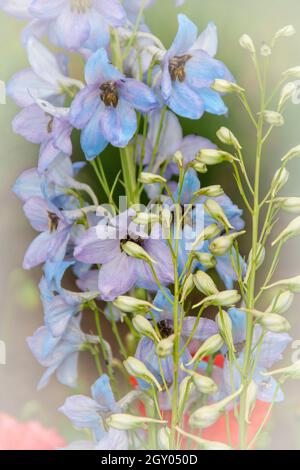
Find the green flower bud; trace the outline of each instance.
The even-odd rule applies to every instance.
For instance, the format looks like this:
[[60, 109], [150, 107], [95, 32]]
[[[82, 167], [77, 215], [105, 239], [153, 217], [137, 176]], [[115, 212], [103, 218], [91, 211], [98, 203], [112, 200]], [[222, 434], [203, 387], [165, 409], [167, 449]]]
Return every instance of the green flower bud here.
[[113, 301], [113, 305], [117, 308], [122, 312], [129, 313], [148, 313], [150, 309], [151, 310], [155, 310], [158, 312], [162, 312], [162, 310], [156, 307], [149, 302], [145, 300], [135, 299], [134, 297], [130, 297], [126, 295], [121, 295]]
[[171, 335], [167, 338], [165, 338], [159, 341], [156, 347], [156, 352], [158, 356], [158, 357], [163, 358], [170, 356], [173, 352], [175, 339], [175, 334]]
[[244, 281], [247, 282], [249, 278], [251, 271], [253, 261], [255, 264], [256, 270], [257, 270], [261, 267], [264, 262], [266, 253], [265, 249], [262, 245], [258, 243], [256, 255], [254, 261], [253, 258], [253, 252], [251, 248], [248, 258], [247, 266], [247, 270]]
[[195, 285], [198, 290], [202, 293], [207, 296], [210, 296], [219, 292], [214, 282], [208, 274], [203, 271], [198, 270], [195, 275], [194, 273], [193, 280]]
[[271, 304], [269, 306], [266, 311], [267, 312], [282, 314], [289, 310], [290, 306], [291, 306], [294, 299], [294, 294], [291, 292], [287, 290], [287, 291], [282, 292], [272, 300]]
[[269, 376], [280, 375], [278, 374], [283, 375], [284, 378], [296, 379], [300, 379], [300, 359], [293, 364], [287, 367], [282, 368], [278, 369], [268, 372], [261, 373], [262, 375], [267, 377]]
[[279, 127], [284, 125], [284, 120], [283, 116], [279, 113], [274, 111], [268, 110], [267, 110], [262, 113], [265, 122], [273, 126]]
[[300, 216], [298, 216], [298, 217], [291, 221], [288, 225], [281, 233], [272, 243], [272, 246], [276, 245], [279, 242], [284, 242], [291, 238], [299, 235], [300, 233]]
[[228, 347], [231, 351], [235, 352], [235, 348], [234, 344], [232, 328], [232, 322], [230, 317], [226, 311], [222, 310], [222, 312], [219, 312], [216, 317], [216, 322], [219, 328], [221, 336], [222, 336]]
[[270, 56], [272, 54], [272, 50], [270, 46], [268, 44], [264, 43], [261, 47], [260, 52], [261, 56], [266, 57]]
[[245, 91], [243, 88], [232, 82], [222, 79], [216, 79], [213, 83], [211, 87], [214, 91], [216, 91], [220, 93], [237, 93], [239, 94]]
[[177, 151], [174, 155], [173, 159], [174, 163], [176, 163], [180, 169], [181, 168], [183, 167], [184, 159], [183, 155], [181, 151]]
[[146, 225], [154, 223], [159, 222], [160, 219], [158, 214], [143, 212], [137, 214], [133, 221], [135, 223], [138, 225]]
[[233, 227], [230, 223], [221, 207], [216, 201], [212, 199], [208, 199], [205, 203], [204, 206], [207, 213], [213, 218], [224, 225], [224, 227], [229, 229], [233, 229]]
[[151, 384], [155, 385], [159, 391], [163, 391], [159, 383], [155, 377], [148, 369], [143, 362], [142, 362], [134, 357], [130, 356], [123, 362], [124, 366], [127, 371], [129, 375], [140, 378]]
[[154, 340], [159, 341], [160, 340], [152, 325], [149, 320], [147, 320], [144, 316], [140, 315], [137, 315], [133, 318], [132, 323], [137, 332], [138, 332], [142, 335], [147, 336]]
[[207, 166], [205, 164], [195, 160], [191, 162], [190, 165], [193, 169], [199, 173], [203, 174], [207, 173]]
[[284, 27], [277, 31], [275, 35], [275, 39], [277, 39], [281, 37], [288, 37], [292, 36], [296, 34], [296, 31], [293, 25], [288, 25]]
[[229, 235], [220, 237], [216, 239], [210, 244], [209, 249], [213, 255], [218, 256], [222, 256], [228, 252], [232, 246], [234, 241], [237, 237], [247, 232], [244, 231], [240, 231], [242, 232], [237, 232]]
[[281, 333], [288, 332], [291, 328], [291, 326], [289, 322], [283, 317], [277, 314], [273, 313], [266, 313], [260, 318], [259, 322], [263, 327], [272, 332], [277, 333]]
[[231, 162], [235, 160], [237, 160], [234, 156], [227, 152], [221, 150], [215, 149], [203, 149], [197, 154], [196, 159], [199, 162], [206, 165], [216, 165], [222, 163], [226, 161]]
[[297, 90], [297, 87], [295, 83], [293, 82], [288, 82], [283, 88], [280, 95], [279, 103], [278, 106], [280, 110], [286, 102], [293, 97]]
[[193, 256], [205, 269], [211, 269], [215, 267], [217, 262], [214, 256], [210, 253], [195, 252]]
[[284, 197], [280, 198], [277, 198], [275, 202], [279, 205], [281, 209], [289, 213], [300, 213], [300, 197]]
[[299, 157], [300, 155], [300, 145], [297, 146], [292, 148], [281, 160], [281, 161], [285, 163], [290, 160], [296, 157]]
[[130, 430], [140, 428], [146, 428], [146, 424], [165, 424], [167, 421], [163, 421], [146, 417], [141, 417], [127, 414], [116, 413], [118, 414], [113, 414], [108, 417], [105, 423], [110, 427], [121, 430]]
[[195, 442], [204, 450], [220, 451], [224, 451], [233, 450], [232, 448], [225, 444], [221, 442], [206, 440], [192, 434], [186, 432], [178, 427], [176, 427], [177, 432], [182, 435]]
[[138, 244], [131, 241], [128, 241], [122, 245], [122, 249], [127, 255], [132, 257], [134, 258], [141, 259], [148, 262], [148, 263], [157, 264], [157, 261], [150, 257], [150, 255], [139, 245]]
[[140, 176], [139, 181], [144, 184], [153, 184], [157, 183], [164, 184], [168, 181], [167, 180], [159, 175], [151, 173], [146, 172], [142, 172]]
[[203, 357], [210, 356], [216, 353], [223, 347], [224, 341], [220, 334], [217, 334], [212, 336], [206, 340], [204, 342], [197, 351], [190, 362], [187, 365], [189, 366], [202, 359]]
[[250, 417], [251, 419], [251, 415], [254, 410], [258, 392], [258, 387], [256, 383], [252, 380], [248, 386], [247, 389], [246, 395], [245, 420], [247, 424], [251, 424]]
[[284, 72], [283, 71], [283, 75], [282, 73], [284, 79], [291, 78], [297, 79], [300, 78], [300, 66], [298, 66], [290, 68]]
[[240, 150], [242, 148], [239, 142], [232, 132], [227, 128], [225, 127], [221, 127], [217, 132], [217, 137], [218, 137], [220, 141], [226, 145], [233, 146], [235, 149]]
[[239, 42], [241, 47], [247, 50], [252, 54], [254, 55], [256, 52], [255, 47], [253, 41], [249, 35], [248, 34], [244, 34], [240, 37]]
[[201, 244], [205, 241], [213, 238], [220, 234], [221, 230], [218, 226], [217, 224], [213, 223], [207, 227], [200, 233], [195, 241], [192, 246], [193, 249], [197, 248]]
[[300, 275], [291, 278], [278, 281], [264, 288], [267, 289], [275, 287], [282, 288], [289, 290], [291, 292], [296, 293], [300, 293]]
[[275, 174], [273, 180], [271, 184], [272, 195], [275, 196], [282, 188], [287, 182], [289, 178], [289, 172], [285, 169], [287, 168], [280, 168]]
[[180, 302], [181, 303], [184, 301], [193, 290], [194, 288], [194, 284], [193, 275], [191, 274], [189, 274], [187, 278], [184, 280]]
[[200, 189], [200, 190], [195, 193], [195, 196], [218, 197], [223, 195], [225, 193], [220, 185], [213, 185], [211, 186], [205, 187]]
[[236, 290], [228, 290], [226, 291], [222, 291], [217, 294], [213, 295], [207, 297], [197, 304], [193, 306], [193, 309], [201, 306], [202, 305], [207, 305], [205, 306], [211, 305], [219, 307], [229, 307], [234, 305], [240, 301], [241, 297]]

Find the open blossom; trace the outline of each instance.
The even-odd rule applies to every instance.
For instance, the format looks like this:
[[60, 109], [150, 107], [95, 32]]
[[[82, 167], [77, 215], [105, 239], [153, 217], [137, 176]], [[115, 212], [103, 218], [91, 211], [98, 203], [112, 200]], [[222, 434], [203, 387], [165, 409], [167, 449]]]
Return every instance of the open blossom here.
[[161, 283], [166, 285], [173, 281], [173, 267], [169, 247], [162, 241], [142, 231], [140, 226], [132, 222], [132, 218], [137, 214], [133, 210], [129, 210], [110, 220], [109, 225], [98, 225], [87, 230], [79, 242], [75, 250], [74, 255], [77, 260], [90, 264], [101, 264], [98, 281], [99, 291], [103, 300], [112, 301], [118, 296], [127, 292], [135, 286], [156, 290], [156, 283], [149, 265], [146, 261], [129, 256], [124, 252], [122, 247], [127, 241], [131, 241], [144, 249], [150, 257], [156, 261], [154, 268]]
[[81, 88], [82, 83], [77, 80], [67, 77], [65, 58], [61, 56], [56, 56], [52, 53], [42, 44], [32, 36], [27, 44], [27, 49], [28, 59], [31, 67], [17, 73], [9, 82], [7, 88], [8, 95], [13, 98], [16, 103], [21, 107], [25, 107], [35, 104], [37, 99], [45, 99], [54, 104], [61, 104], [61, 98], [64, 92], [64, 89], [75, 86]]
[[103, 151], [109, 143], [117, 147], [126, 147], [137, 129], [137, 123], [136, 110], [143, 112], [149, 112], [157, 106], [157, 100], [152, 90], [141, 82], [125, 77], [109, 62], [105, 49], [100, 49], [92, 55], [86, 64], [85, 71], [85, 77], [87, 85], [76, 97], [72, 103], [70, 119], [75, 128], [82, 129], [81, 138], [81, 144], [87, 159], [91, 160]]
[[192, 119], [198, 119], [206, 112], [218, 115], [226, 114], [227, 109], [219, 94], [210, 88], [215, 79], [225, 79], [233, 82], [233, 77], [223, 63], [214, 59], [217, 49], [217, 36], [215, 24], [210, 23], [204, 32], [198, 38], [198, 30], [194, 23], [189, 20], [184, 14], [178, 15], [179, 25], [179, 29], [176, 37], [173, 43], [163, 59], [161, 83], [161, 90], [162, 96], [165, 102], [174, 112], [180, 116]]

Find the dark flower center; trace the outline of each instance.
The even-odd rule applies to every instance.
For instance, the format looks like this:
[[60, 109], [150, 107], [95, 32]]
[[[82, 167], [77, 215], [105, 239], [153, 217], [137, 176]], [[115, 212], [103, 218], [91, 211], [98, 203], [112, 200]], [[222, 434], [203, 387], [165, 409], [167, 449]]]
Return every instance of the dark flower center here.
[[162, 338], [167, 338], [173, 334], [174, 332], [173, 326], [173, 322], [172, 321], [167, 319], [168, 320], [163, 320], [159, 322], [158, 322], [157, 326], [161, 335]]
[[58, 227], [59, 220], [60, 220], [58, 216], [55, 213], [48, 211], [48, 215], [49, 231], [52, 233], [56, 231]]
[[119, 99], [117, 86], [115, 82], [113, 81], [107, 81], [100, 86], [101, 93], [100, 96], [105, 105], [109, 107], [112, 107], [116, 108], [118, 104]]
[[177, 80], [182, 83], [185, 79], [186, 78], [185, 67], [186, 64], [191, 57], [192, 56], [185, 54], [187, 55], [173, 57], [169, 62], [169, 70], [172, 80], [175, 81]]
[[134, 243], [138, 245], [138, 246], [142, 246], [142, 244], [144, 240], [140, 237], [136, 238], [131, 238], [128, 234], [126, 238], [121, 240], [120, 243], [120, 247], [123, 252], [122, 248], [123, 246], [123, 245], [127, 243], [129, 241]]

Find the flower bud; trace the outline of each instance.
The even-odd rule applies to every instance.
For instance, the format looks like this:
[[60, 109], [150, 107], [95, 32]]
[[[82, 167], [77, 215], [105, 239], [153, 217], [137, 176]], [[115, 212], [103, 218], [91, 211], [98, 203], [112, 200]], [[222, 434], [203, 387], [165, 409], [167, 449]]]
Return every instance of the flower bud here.
[[196, 156], [196, 161], [206, 165], [216, 165], [222, 163], [226, 161], [231, 162], [237, 159], [229, 153], [221, 150], [215, 149], [202, 149]]
[[134, 357], [130, 356], [123, 362], [124, 366], [127, 371], [129, 375], [140, 378], [151, 384], [155, 384], [158, 390], [161, 391], [162, 389], [159, 383], [155, 377], [147, 368], [144, 363]]
[[126, 348], [126, 349], [129, 354], [134, 354], [136, 350], [137, 343], [136, 338], [133, 333], [129, 332], [129, 334], [128, 332], [125, 338]]
[[289, 82], [282, 88], [278, 106], [280, 110], [284, 104], [291, 98], [292, 98], [297, 90], [297, 87], [295, 83], [293, 82]]
[[266, 312], [270, 312], [279, 314], [283, 314], [288, 311], [292, 304], [294, 299], [294, 294], [291, 292], [287, 290], [287, 291], [282, 292], [277, 296], [275, 297], [269, 306], [266, 310]]
[[232, 146], [236, 149], [239, 150], [242, 148], [239, 142], [232, 132], [227, 128], [225, 127], [221, 127], [217, 132], [217, 136], [221, 142], [227, 145]]
[[279, 242], [284, 242], [291, 238], [299, 235], [300, 233], [300, 216], [298, 216], [288, 224], [288, 225], [281, 233], [272, 243], [272, 246], [276, 245]]
[[132, 323], [136, 331], [140, 333], [142, 335], [147, 336], [154, 340], [159, 341], [159, 338], [152, 325], [149, 320], [147, 320], [144, 316], [140, 315], [137, 315], [133, 318]]
[[256, 383], [252, 380], [248, 386], [247, 388], [246, 397], [245, 416], [245, 420], [247, 424], [251, 424], [250, 420], [252, 412], [254, 411], [256, 401], [258, 392], [258, 387]]
[[281, 333], [288, 332], [291, 328], [291, 326], [289, 322], [283, 317], [277, 314], [273, 313], [266, 313], [268, 314], [264, 314], [260, 319], [259, 322], [263, 327], [272, 332], [277, 333]]
[[197, 443], [203, 450], [224, 451], [228, 451], [233, 449], [227, 445], [221, 442], [207, 440], [186, 432], [177, 426], [176, 429], [178, 433]]
[[289, 172], [285, 169], [287, 168], [281, 168], [279, 169], [278, 169], [274, 176], [273, 180], [271, 184], [272, 194], [273, 196], [277, 194], [287, 182], [289, 178]]
[[272, 376], [282, 374], [284, 378], [296, 379], [300, 379], [300, 360], [298, 360], [290, 366], [278, 369], [268, 372], [261, 372], [261, 375], [268, 377], [268, 376]]
[[213, 199], [209, 199], [205, 202], [204, 206], [207, 213], [213, 218], [224, 225], [225, 228], [232, 229], [234, 228], [230, 223], [223, 210], [219, 204], [214, 200]]
[[216, 256], [222, 256], [226, 254], [230, 249], [232, 246], [234, 241], [238, 236], [242, 235], [246, 232], [244, 231], [240, 231], [242, 232], [237, 232], [229, 235], [220, 237], [216, 239], [209, 245], [209, 249], [212, 254]]
[[216, 322], [219, 328], [221, 336], [222, 336], [228, 347], [231, 351], [235, 352], [235, 348], [234, 343], [232, 329], [232, 322], [230, 317], [227, 312], [226, 313], [223, 309], [222, 312], [219, 312], [216, 317]]
[[128, 414], [117, 413], [109, 416], [106, 421], [106, 424], [110, 427], [121, 430], [130, 430], [140, 428], [145, 428], [147, 424], [165, 424], [167, 421], [163, 421], [146, 417], [141, 417]]
[[197, 361], [202, 359], [203, 357], [210, 356], [218, 352], [222, 347], [224, 343], [224, 341], [220, 334], [216, 334], [207, 339], [200, 347], [195, 354], [192, 359], [187, 365], [188, 366], [192, 365], [193, 364]]
[[300, 197], [283, 197], [281, 198], [277, 198], [276, 201], [279, 205], [281, 209], [287, 212], [292, 213], [300, 213]]
[[194, 284], [193, 275], [191, 274], [189, 274], [187, 278], [185, 280], [183, 284], [182, 293], [181, 300], [180, 298], [180, 303], [182, 303], [194, 289]]
[[178, 406], [179, 414], [180, 415], [184, 412], [184, 408], [187, 402], [188, 397], [191, 391], [194, 386], [192, 382], [192, 380], [190, 376], [186, 376], [180, 383], [179, 392]]
[[126, 313], [147, 313], [152, 309], [156, 310], [157, 311], [161, 311], [163, 310], [159, 309], [153, 305], [149, 302], [127, 296], [119, 296], [113, 301], [113, 305], [120, 310]]
[[213, 238], [220, 234], [221, 230], [218, 226], [217, 224], [213, 223], [208, 226], [198, 235], [197, 239], [193, 243], [192, 248], [194, 249], [204, 242], [205, 241]]
[[275, 39], [277, 39], [281, 37], [289, 37], [295, 35], [296, 31], [293, 25], [288, 25], [284, 27], [277, 31], [275, 35]]
[[190, 165], [195, 171], [202, 174], [207, 173], [207, 166], [205, 164], [195, 160], [191, 162]]
[[254, 55], [256, 52], [255, 47], [253, 41], [249, 35], [247, 34], [243, 34], [239, 40], [241, 47], [247, 50], [252, 54]]
[[127, 255], [132, 257], [134, 258], [141, 259], [148, 262], [148, 263], [157, 264], [157, 261], [156, 261], [152, 258], [150, 256], [140, 245], [131, 241], [127, 241], [126, 243], [122, 245], [122, 249]]
[[300, 275], [287, 279], [278, 281], [264, 288], [267, 289], [275, 287], [288, 289], [291, 292], [296, 293], [300, 293]]
[[206, 269], [211, 269], [215, 267], [217, 262], [215, 258], [211, 253], [199, 252], [195, 252], [194, 254], [194, 258]]
[[261, 56], [266, 57], [270, 56], [272, 54], [272, 50], [270, 46], [268, 44], [264, 43], [261, 47], [260, 52]]
[[256, 270], [258, 270], [262, 265], [264, 263], [266, 252], [265, 248], [260, 244], [258, 242], [257, 251], [254, 261], [253, 258], [253, 252], [251, 248], [248, 258], [247, 266], [247, 270], [244, 281], [247, 282], [249, 278], [251, 272], [252, 266], [252, 262], [256, 263], [255, 264]]
[[133, 220], [134, 223], [138, 225], [144, 225], [151, 224], [157, 222], [159, 222], [160, 219], [158, 214], [145, 212], [139, 212]]
[[212, 425], [217, 421], [225, 407], [233, 400], [240, 395], [243, 389], [242, 385], [236, 392], [219, 402], [215, 403], [212, 405], [204, 406], [200, 408], [193, 413], [190, 418], [189, 423], [192, 427], [198, 427], [203, 429]]
[[193, 280], [195, 285], [198, 290], [205, 295], [208, 296], [215, 294], [219, 292], [214, 282], [208, 274], [203, 271], [198, 270], [195, 275], [194, 273]]
[[284, 119], [282, 115], [283, 114], [277, 113], [279, 112], [268, 110], [266, 110], [262, 112], [262, 113], [264, 120], [269, 124], [273, 126], [279, 127], [284, 125]]
[[285, 163], [290, 160], [296, 157], [299, 157], [300, 155], [300, 145], [297, 146], [292, 148], [281, 160], [281, 161]]
[[216, 79], [213, 83], [211, 87], [214, 91], [216, 91], [220, 93], [237, 93], [239, 94], [245, 91], [243, 88], [232, 82], [222, 79]]
[[216, 384], [211, 378], [195, 373], [193, 373], [192, 378], [194, 384], [196, 388], [200, 393], [207, 394], [213, 394], [217, 392], [218, 388]]
[[159, 448], [163, 450], [170, 450], [170, 436], [171, 432], [169, 427], [162, 427], [158, 432], [157, 437]]
[[299, 79], [300, 77], [300, 66], [296, 66], [296, 67], [289, 68], [289, 69], [282, 73], [284, 79], [290, 78], [291, 77], [297, 79]]
[[236, 290], [226, 290], [228, 291], [224, 291], [217, 293], [219, 294], [212, 295], [207, 297], [197, 304], [192, 307], [193, 309], [202, 306], [200, 305], [204, 305], [206, 306], [211, 305], [219, 307], [229, 307], [234, 305], [240, 301], [241, 297]]
[[218, 197], [223, 195], [224, 193], [224, 191], [220, 185], [213, 185], [211, 186], [205, 187], [200, 189], [200, 190], [195, 193], [195, 196]]
[[176, 163], [177, 164], [179, 168], [181, 168], [183, 167], [184, 159], [183, 155], [181, 151], [176, 151], [173, 158], [174, 163]]
[[175, 339], [175, 334], [173, 334], [168, 337], [163, 339], [159, 341], [156, 347], [156, 352], [158, 356], [158, 357], [163, 358], [170, 356], [173, 352]]
[[139, 181], [144, 184], [153, 184], [157, 183], [164, 184], [168, 181], [167, 180], [159, 175], [151, 173], [146, 172], [142, 172], [140, 176]]

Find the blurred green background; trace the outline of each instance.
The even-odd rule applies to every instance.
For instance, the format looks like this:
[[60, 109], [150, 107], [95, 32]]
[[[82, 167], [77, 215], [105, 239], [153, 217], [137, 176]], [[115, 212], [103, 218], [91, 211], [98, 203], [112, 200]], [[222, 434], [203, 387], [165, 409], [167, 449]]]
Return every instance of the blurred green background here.
[[[1, 226], [0, 239], [1, 253], [0, 276], [0, 339], [7, 343], [7, 366], [0, 366], [0, 411], [5, 411], [23, 418], [37, 417], [46, 424], [55, 425], [69, 435], [70, 429], [63, 418], [56, 411], [69, 391], [53, 380], [47, 390], [37, 393], [35, 387], [43, 369], [36, 364], [27, 347], [24, 339], [42, 324], [42, 311], [38, 297], [37, 284], [40, 274], [40, 269], [25, 274], [21, 268], [23, 254], [33, 235], [22, 212], [21, 204], [11, 191], [11, 187], [22, 170], [35, 166], [39, 150], [11, 132], [11, 121], [18, 108], [8, 99], [6, 105], [0, 105], [0, 182]], [[186, 5], [179, 10], [185, 12], [202, 30], [210, 20], [216, 23], [219, 33], [219, 45], [218, 58], [224, 61], [236, 78], [239, 84], [246, 89], [250, 99], [256, 107], [258, 88], [252, 64], [247, 53], [240, 48], [238, 39], [245, 32], [253, 37], [258, 47], [271, 39], [276, 31], [287, 24], [293, 24], [298, 32], [295, 37], [280, 40], [271, 58], [271, 73], [269, 89], [273, 87], [282, 71], [292, 66], [300, 65], [300, 2], [295, 0], [186, 0]], [[300, 399], [298, 383], [294, 382], [286, 386], [286, 401], [277, 406], [260, 446], [275, 449], [300, 449]], [[221, 125], [226, 125], [237, 135], [243, 146], [248, 168], [253, 172], [255, 149], [255, 136], [246, 114], [234, 97], [230, 96], [225, 99], [230, 111], [228, 117], [215, 117], [207, 115], [199, 121], [182, 121], [185, 133], [193, 133], [205, 136], [216, 142], [215, 133]], [[266, 190], [283, 154], [292, 147], [300, 143], [300, 107], [290, 104], [285, 115], [285, 127], [276, 130], [264, 155], [262, 170], [262, 193]], [[0, 80], [7, 82], [15, 72], [27, 66], [26, 54], [20, 43], [20, 35], [23, 24], [16, 19], [0, 13]], [[177, 31], [176, 11], [173, 0], [159, 0], [146, 14], [147, 22], [153, 32], [160, 37], [167, 47]], [[202, 178], [202, 184], [220, 183], [233, 200], [243, 207], [229, 167], [215, 168]], [[279, 278], [299, 274], [300, 259], [299, 240], [295, 239], [284, 250], [277, 276]], [[282, 193], [300, 197], [300, 159], [292, 163], [289, 183]], [[293, 337], [296, 341], [300, 336], [299, 300], [297, 298], [288, 316], [293, 328]], [[111, 176], [115, 173], [119, 163], [116, 152], [109, 151], [105, 155], [105, 165]], [[82, 71], [73, 57], [71, 70], [73, 75], [81, 77]], [[91, 379], [87, 373], [80, 384], [86, 389]], [[290, 347], [286, 354], [286, 363], [290, 362], [293, 351]], [[249, 241], [244, 241], [244, 254], [248, 251]], [[288, 219], [283, 217], [281, 224], [285, 225]]]

